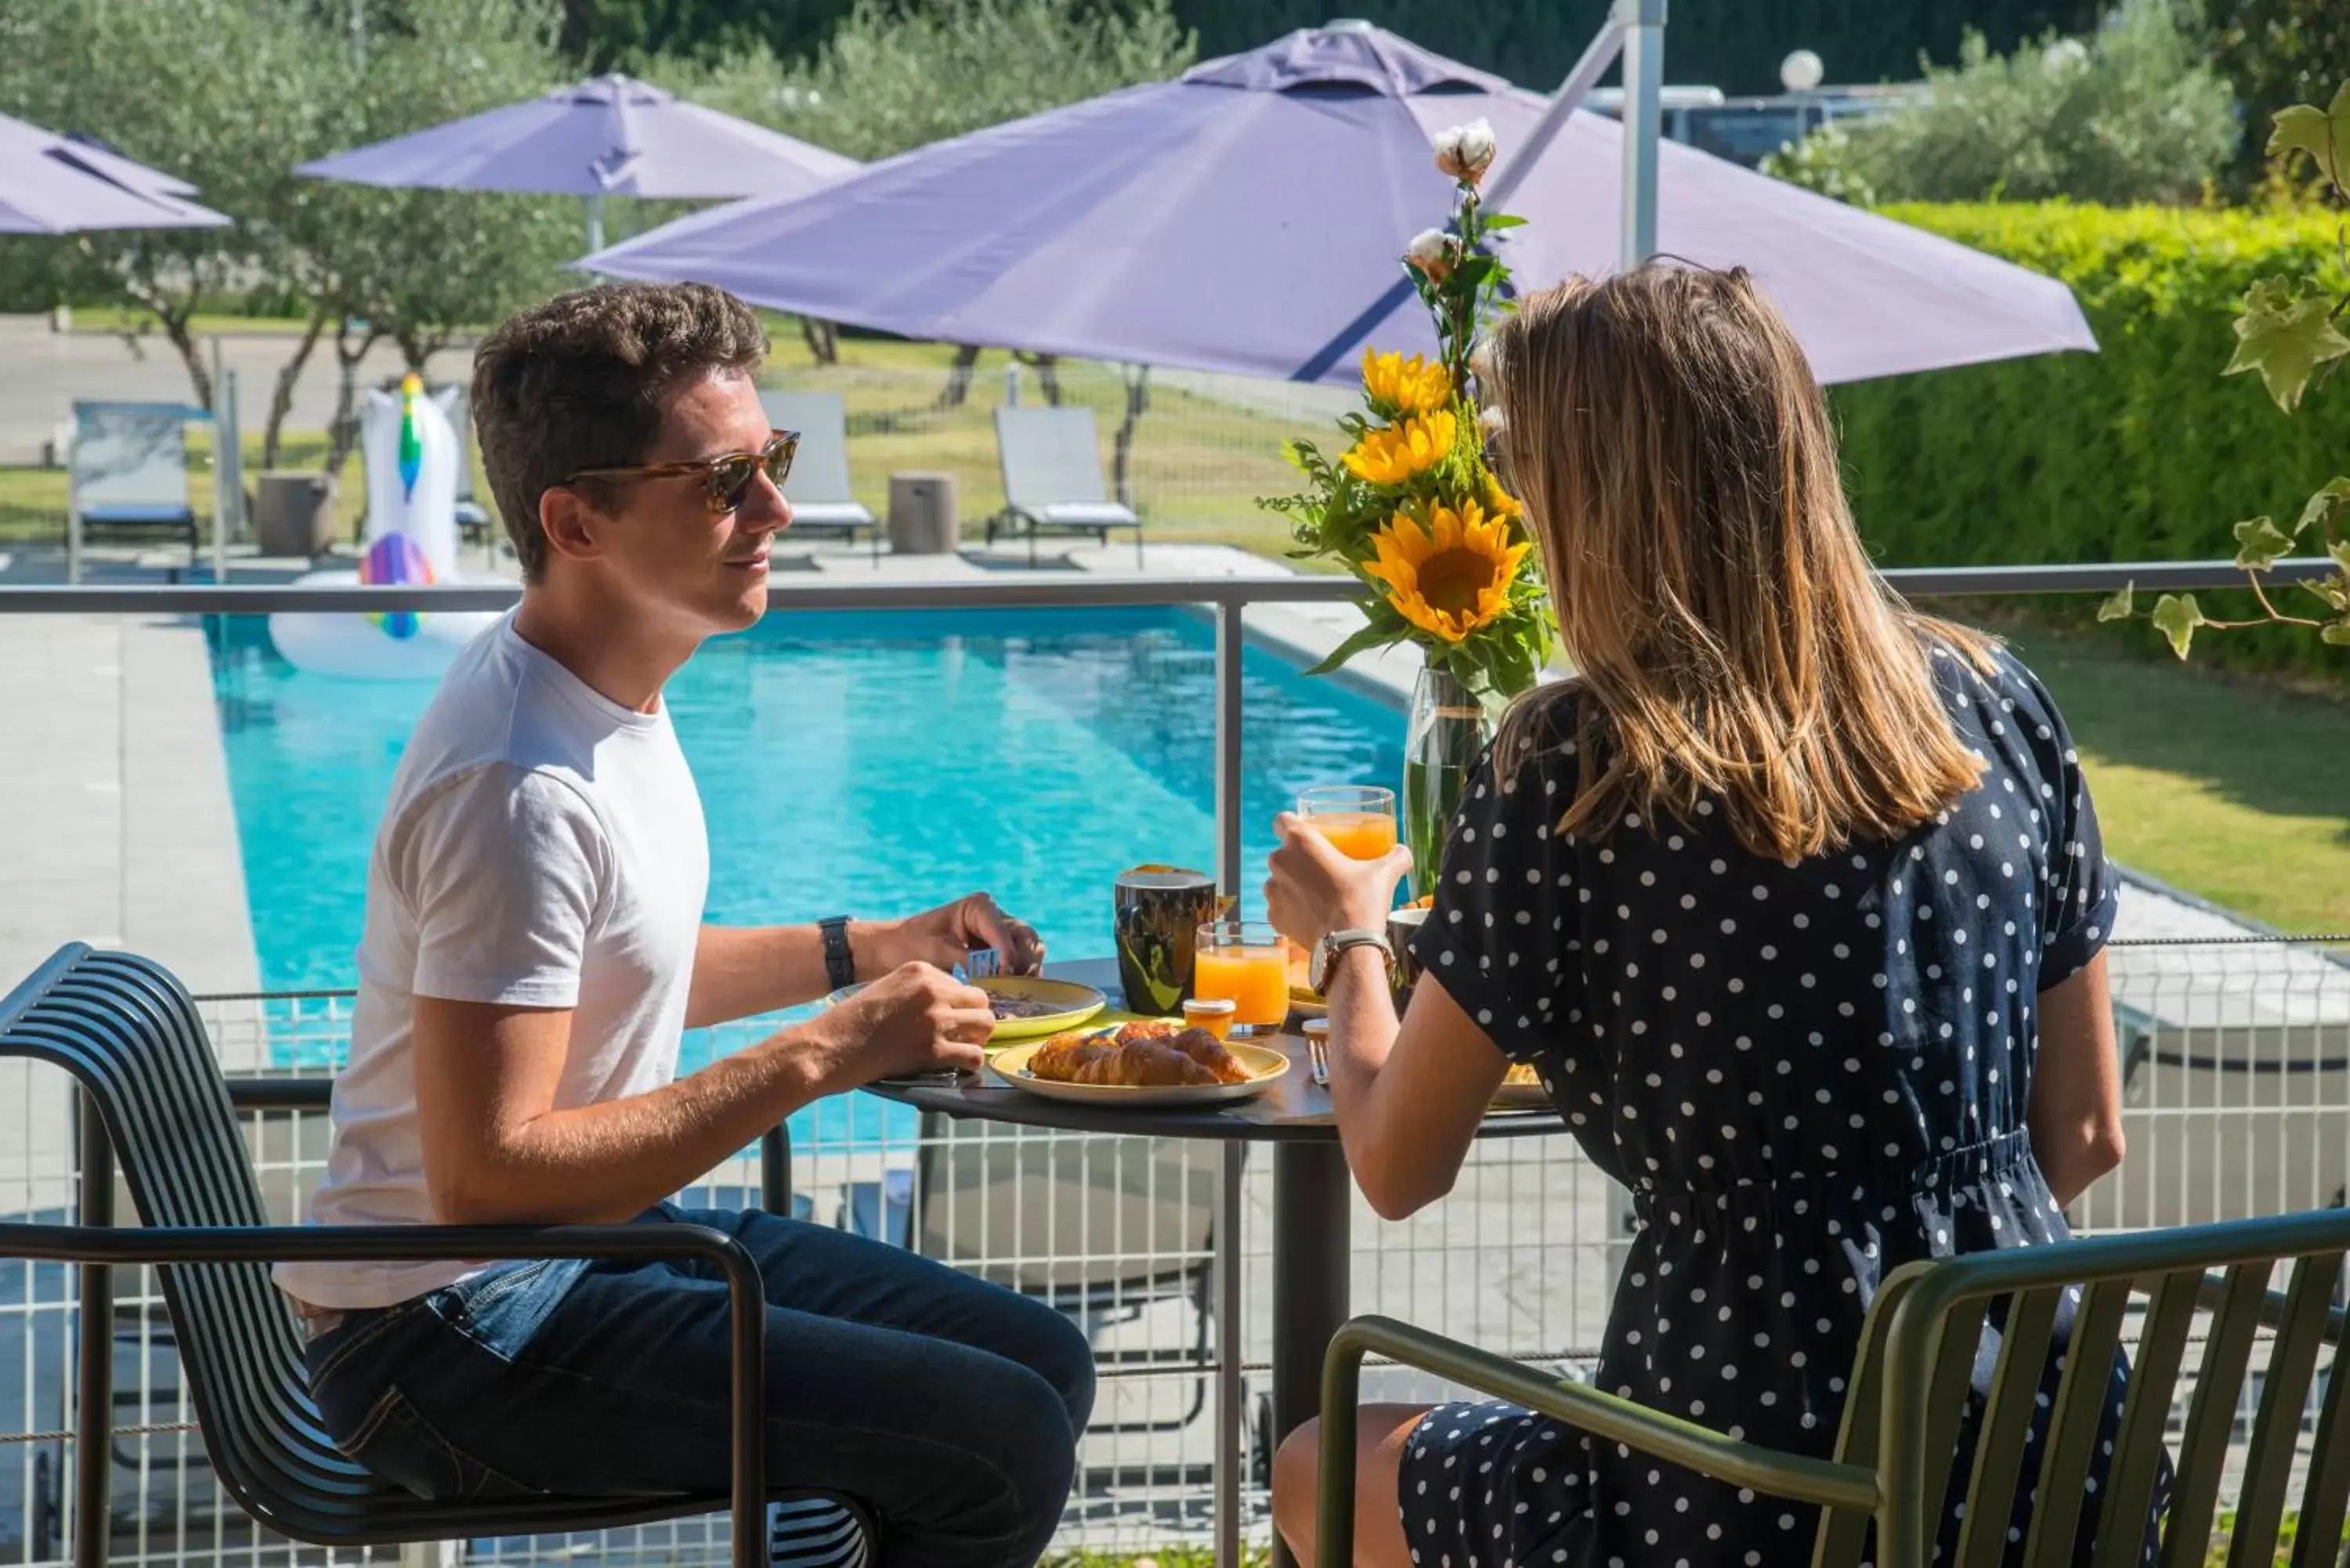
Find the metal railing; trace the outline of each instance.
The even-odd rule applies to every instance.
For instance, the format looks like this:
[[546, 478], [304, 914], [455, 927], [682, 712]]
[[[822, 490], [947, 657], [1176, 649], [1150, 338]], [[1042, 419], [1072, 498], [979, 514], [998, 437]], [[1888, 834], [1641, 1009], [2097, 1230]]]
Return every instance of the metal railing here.
[[[1095, 1304], [1109, 1349], [1105, 1400], [1140, 1429], [1105, 1447], [1071, 1506], [1069, 1542], [1140, 1545], [1200, 1532], [1206, 1513], [1228, 1563], [1245, 1518], [1251, 1533], [1264, 1529], [1262, 1476], [1243, 1474], [1243, 1378], [1262, 1372], [1271, 1270], [1262, 1170], [1161, 1168], [1144, 1139], [1104, 1154], [1072, 1135], [925, 1126], [884, 1137], [770, 1135], [755, 1154], [713, 1170], [700, 1191], [941, 1249], [959, 1264], [1003, 1279], [1061, 1264], [1136, 1262], [1140, 1273], [1217, 1283], [1194, 1294], [1112, 1290]], [[1391, 1313], [1575, 1375], [1594, 1359], [1626, 1243], [1620, 1197], [1565, 1139], [1481, 1147], [1447, 1205], [1399, 1226], [1385, 1226], [1355, 1261], [1358, 1310]], [[2323, 1065], [2350, 1055], [2333, 1010], [2350, 1005], [2350, 970], [2314, 950], [2278, 941], [2251, 967], [2116, 942], [2116, 989], [2132, 1013], [2138, 1062], [2175, 1075], [2212, 1055], [2212, 1042], [2179, 1030], [2235, 1029], [2217, 1048], [2241, 1054], [2258, 1027], [2300, 1032], [2259, 1038], [2274, 1057], [2314, 1064], [2247, 1075], [2310, 1086], [2319, 1096], [2309, 1106], [2195, 1101], [2168, 1079], [2141, 1094], [2145, 1125], [2189, 1126], [2199, 1109], [2236, 1119], [2244, 1149], [2282, 1147], [2272, 1130], [2290, 1122], [2310, 1161], [2245, 1177], [2226, 1202], [2251, 1213], [2335, 1202], [2325, 1151], [2350, 1148], [2350, 1075]], [[1217, 872], [1228, 892], [1242, 886], [1242, 657], [1251, 606], [1347, 602], [1362, 592], [1347, 577], [1149, 579], [1045, 574], [975, 581], [772, 585], [771, 610], [1000, 610], [1201, 606], [1213, 623]], [[130, 1422], [117, 1405], [99, 1413], [135, 1444], [133, 1507], [140, 1559], [276, 1555], [256, 1531], [236, 1541], [184, 1515], [202, 1455], [172, 1416], [187, 1408], [157, 1354], [151, 1281], [117, 1295], [140, 1314]], [[503, 608], [519, 590], [496, 585], [402, 588], [234, 586], [0, 587], [0, 614], [210, 614]], [[987, 1204], [958, 1201], [1060, 1160], [1105, 1158], [1118, 1180], [1170, 1181], [1170, 1215], [1098, 1251], [1066, 1252], [995, 1225]], [[2227, 562], [1898, 570], [1887, 577], [1910, 597], [2232, 587], [2243, 579]], [[253, 1148], [275, 1216], [291, 1219], [323, 1167], [326, 1078], [240, 1078], [236, 1096], [254, 1116]], [[211, 1020], [216, 1037], [251, 1030], [305, 1063], [337, 1059], [348, 1023], [342, 996], [218, 998]], [[29, 1407], [41, 1344], [64, 1345], [71, 1302], [43, 1299], [28, 1266], [22, 1295], [0, 1298], [0, 1323], [20, 1322], [28, 1432], [45, 1429]], [[616, 1533], [598, 1550], [677, 1559], [723, 1554], [723, 1527], [688, 1523]], [[2151, 1189], [2106, 1213], [2084, 1199], [2087, 1224], [2168, 1223]], [[537, 1542], [493, 1547], [501, 1559], [569, 1554], [574, 1544]], [[1201, 1379], [1211, 1379], [1216, 1413], [1201, 1455], [1198, 1404]], [[2332, 563], [2314, 558], [2280, 564], [2284, 580], [2324, 576]], [[24, 1518], [36, 1513], [31, 1465], [16, 1477]], [[1384, 1395], [1432, 1397], [1436, 1388], [1399, 1376]], [[1256, 1221], [1196, 1228], [1186, 1218], [1203, 1211]], [[178, 1513], [148, 1529], [161, 1490]], [[40, 1561], [30, 1540], [0, 1561]], [[150, 1487], [158, 1449], [172, 1485]]]

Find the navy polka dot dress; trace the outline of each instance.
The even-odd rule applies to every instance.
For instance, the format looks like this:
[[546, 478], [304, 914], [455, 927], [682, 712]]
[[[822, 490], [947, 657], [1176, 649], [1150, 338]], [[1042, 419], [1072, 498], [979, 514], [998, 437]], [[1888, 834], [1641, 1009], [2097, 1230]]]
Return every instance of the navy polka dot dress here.
[[[1989, 763], [1981, 784], [1950, 810], [1892, 843], [1862, 843], [1793, 865], [1747, 854], [1708, 805], [1689, 823], [1627, 821], [1599, 839], [1555, 833], [1579, 775], [1574, 741], [1556, 737], [1508, 779], [1482, 768], [1451, 834], [1434, 908], [1413, 955], [1513, 1060], [1534, 1064], [1588, 1158], [1630, 1190], [1638, 1221], [1603, 1345], [1598, 1386], [1760, 1445], [1825, 1457], [1833, 1446], [1864, 1315], [1879, 1280], [1906, 1262], [2062, 1238], [2066, 1229], [2023, 1130], [2035, 1055], [2037, 994], [2085, 967], [2106, 940], [2116, 906], [2089, 798], [2061, 718], [2036, 678], [2003, 652], [1991, 672], [1938, 649], [1933, 675], [1961, 740]], [[1808, 1563], [1817, 1511], [1723, 1485], [1501, 1403], [1440, 1406], [1410, 1436], [1400, 1468], [1402, 1524], [1420, 1568], [1690, 1567]], [[1977, 1366], [1985, 1387], [1997, 1345], [1994, 1324]], [[2112, 1386], [2116, 1412], [2126, 1372], [2117, 1357]], [[1971, 1410], [1958, 1476], [1971, 1459]], [[2022, 1474], [2036, 1474], [2040, 1431]]]

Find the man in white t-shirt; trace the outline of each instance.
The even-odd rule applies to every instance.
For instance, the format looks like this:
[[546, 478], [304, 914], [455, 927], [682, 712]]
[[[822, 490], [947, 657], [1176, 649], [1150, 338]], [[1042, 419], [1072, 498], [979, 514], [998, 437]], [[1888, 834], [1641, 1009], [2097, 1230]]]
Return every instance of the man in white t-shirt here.
[[[733, 1234], [761, 1263], [767, 1298], [768, 1462], [774, 1485], [847, 1494], [876, 1516], [880, 1562], [976, 1568], [1032, 1563], [1059, 1521], [1094, 1387], [1090, 1347], [1057, 1312], [896, 1248], [763, 1212], [684, 1212], [663, 1201], [806, 1104], [888, 1075], [977, 1064], [993, 1021], [985, 997], [946, 973], [970, 949], [994, 947], [1021, 972], [1042, 961], [1038, 938], [981, 894], [907, 919], [752, 930], [702, 925], [709, 868], [703, 810], [660, 692], [705, 638], [751, 626], [765, 610], [768, 547], [791, 517], [781, 491], [791, 439], [770, 430], [753, 380], [766, 340], [754, 314], [715, 288], [614, 285], [568, 295], [509, 319], [477, 351], [472, 399], [486, 473], [525, 577], [522, 604], [461, 654], [407, 744], [371, 857], [350, 1063], [335, 1087], [333, 1152], [312, 1212], [319, 1223], [696, 1221]], [[328, 1432], [368, 1469], [427, 1497], [722, 1493], [728, 1483], [728, 1293], [705, 1266], [556, 1262], [516, 1264], [286, 1264], [276, 1275], [308, 1326], [311, 1384]], [[680, 1079], [675, 1074], [681, 1031], [806, 1002], [855, 978], [872, 982], [854, 1000]], [[788, 808], [756, 795], [717, 802], [723, 811]]]

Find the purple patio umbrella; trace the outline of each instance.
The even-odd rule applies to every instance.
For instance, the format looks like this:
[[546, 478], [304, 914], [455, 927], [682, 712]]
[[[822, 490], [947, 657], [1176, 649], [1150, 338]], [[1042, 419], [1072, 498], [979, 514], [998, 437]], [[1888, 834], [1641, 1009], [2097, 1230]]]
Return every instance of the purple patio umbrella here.
[[[1508, 168], [1549, 101], [1372, 27], [1352, 25], [1297, 31], [1259, 50], [1199, 65], [1177, 81], [1137, 87], [906, 153], [797, 199], [746, 201], [691, 216], [586, 258], [580, 266], [617, 276], [709, 281], [761, 305], [924, 338], [1310, 381], [1351, 379], [1363, 345], [1430, 352], [1434, 337], [1398, 265], [1412, 235], [1444, 220], [1451, 182], [1432, 166], [1431, 140], [1448, 127], [1485, 117], [1502, 145], [1497, 176], [1518, 181], [1506, 204], [1531, 223], [1508, 234], [1504, 254], [1523, 289], [1615, 269], [1619, 251], [1624, 130], [1615, 120], [1576, 110], [1523, 171]], [[1669, 141], [1659, 150], [1657, 251], [1712, 266], [1749, 266], [1789, 318], [1822, 380], [1831, 382], [2095, 345], [2076, 302], [2060, 282]]]
[[526, 100], [300, 165], [297, 173], [369, 185], [577, 195], [588, 202], [589, 245], [601, 247], [601, 200], [609, 194], [669, 199], [794, 196], [807, 192], [861, 166], [839, 154], [681, 99], [652, 85], [614, 73]]
[[224, 226], [233, 220], [189, 200], [195, 187], [106, 149], [0, 115], [0, 233], [60, 234], [90, 231], [168, 229]]

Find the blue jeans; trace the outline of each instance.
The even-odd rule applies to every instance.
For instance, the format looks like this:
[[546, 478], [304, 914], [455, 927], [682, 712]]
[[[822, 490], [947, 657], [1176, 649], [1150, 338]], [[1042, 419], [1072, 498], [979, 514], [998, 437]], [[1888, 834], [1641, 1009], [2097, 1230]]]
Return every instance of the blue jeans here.
[[[877, 1520], [877, 1561], [886, 1568], [1027, 1568], [1045, 1549], [1063, 1513], [1095, 1385], [1090, 1346], [1055, 1310], [898, 1248], [762, 1211], [684, 1211], [665, 1204], [638, 1222], [696, 1222], [734, 1236], [759, 1263], [766, 1294], [767, 1467], [775, 1489], [819, 1489], [857, 1499]], [[327, 1429], [346, 1453], [379, 1476], [430, 1499], [723, 1493], [729, 1482], [729, 1299], [722, 1275], [696, 1261], [669, 1262], [542, 1262], [513, 1266], [390, 1308], [353, 1313], [308, 1345], [309, 1381]]]

